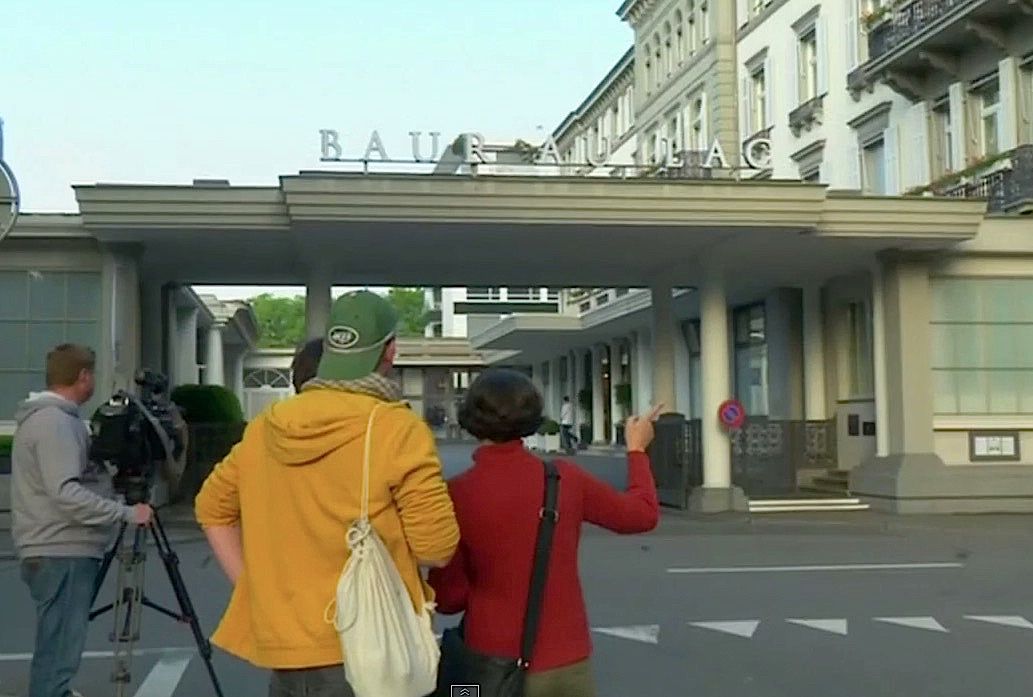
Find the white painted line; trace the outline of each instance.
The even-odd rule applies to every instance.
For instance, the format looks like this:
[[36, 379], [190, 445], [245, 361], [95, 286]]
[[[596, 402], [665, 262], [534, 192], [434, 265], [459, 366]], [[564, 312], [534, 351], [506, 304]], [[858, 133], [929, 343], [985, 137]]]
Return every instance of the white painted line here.
[[660, 625], [635, 625], [628, 626], [601, 628], [593, 628], [592, 631], [606, 635], [617, 637], [650, 644], [659, 644], [659, 639]]
[[945, 633], [949, 633], [949, 630], [942, 625], [933, 617], [878, 617], [873, 619], [878, 622], [893, 624], [905, 627]]
[[[173, 654], [193, 653], [197, 651], [195, 647], [170, 647], [168, 648], [142, 649], [137, 650], [133, 653], [133, 657], [157, 655], [161, 656]], [[0, 662], [8, 662], [31, 661], [33, 653], [10, 653], [8, 654], [0, 654]], [[82, 654], [82, 659], [108, 659], [113, 658], [114, 654], [111, 650], [106, 651], [87, 651]]]
[[134, 697], [171, 697], [175, 691], [192, 658], [192, 654], [186, 653], [165, 655], [156, 663], [136, 692]]
[[844, 636], [848, 635], [848, 623], [846, 619], [787, 619], [786, 621], [790, 623]]
[[912, 570], [950, 569], [963, 568], [964, 564], [956, 562], [935, 562], [930, 563], [870, 564], [814, 565], [786, 566], [709, 567], [668, 568], [667, 572], [673, 574], [720, 574], [743, 573], [760, 573], [850, 571]]
[[1019, 616], [976, 616], [966, 615], [965, 618], [971, 620], [995, 624], [1012, 627], [1027, 629], [1033, 629], [1033, 624], [1023, 617]]
[[701, 628], [725, 633], [745, 638], [752, 638], [761, 622], [753, 619], [748, 621], [699, 622], [690, 622], [690, 625]]

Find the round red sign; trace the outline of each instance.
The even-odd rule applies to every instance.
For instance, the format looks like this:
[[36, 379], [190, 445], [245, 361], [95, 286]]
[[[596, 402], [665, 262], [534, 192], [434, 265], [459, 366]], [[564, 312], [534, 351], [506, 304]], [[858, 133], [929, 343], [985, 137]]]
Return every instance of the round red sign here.
[[745, 421], [746, 417], [745, 410], [742, 404], [738, 400], [730, 399], [725, 401], [719, 406], [718, 413], [718, 417], [721, 423], [728, 429], [737, 429], [741, 428]]

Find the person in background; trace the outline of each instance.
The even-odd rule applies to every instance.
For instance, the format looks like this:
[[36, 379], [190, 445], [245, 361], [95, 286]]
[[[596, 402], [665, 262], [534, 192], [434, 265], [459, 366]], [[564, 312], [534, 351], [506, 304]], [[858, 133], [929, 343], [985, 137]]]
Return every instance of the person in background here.
[[114, 500], [110, 478], [102, 466], [89, 462], [89, 432], [80, 414], [80, 407], [92, 398], [95, 385], [95, 354], [90, 348], [66, 343], [51, 350], [46, 357], [46, 390], [23, 401], [17, 412], [12, 454], [12, 535], [21, 565], [21, 574], [35, 604], [37, 620], [35, 646], [30, 671], [29, 697], [67, 697], [75, 694], [69, 686], [78, 671], [86, 639], [95, 582], [106, 549], [112, 540], [116, 523], [149, 525], [154, 512], [146, 503], [129, 506]]
[[574, 434], [574, 411], [569, 396], [564, 396], [560, 414], [561, 443], [561, 447], [568, 455], [573, 454], [576, 450], [577, 437]]
[[[385, 297], [364, 291], [344, 294], [332, 306], [316, 377], [305, 382], [299, 395], [272, 405], [249, 423], [241, 442], [214, 469], [195, 500], [196, 515], [224, 572], [234, 586], [231, 599], [211, 643], [259, 667], [272, 669], [269, 697], [351, 697], [353, 693], [346, 681], [340, 637], [325, 615], [349, 555], [348, 528], [360, 514], [364, 452], [368, 428], [371, 447], [370, 518], [407, 587], [414, 608], [421, 610], [423, 598], [433, 601], [433, 593], [421, 577], [420, 566], [444, 566], [457, 548], [459, 531], [432, 433], [422, 419], [401, 403], [401, 387], [390, 378], [396, 350], [397, 314]], [[296, 369], [296, 381], [305, 375]]]
[[323, 354], [324, 338], [316, 338], [307, 341], [299, 346], [291, 363], [291, 379], [296, 394], [300, 394], [305, 383], [316, 377], [320, 360]]
[[[449, 482], [462, 537], [456, 555], [445, 568], [430, 570], [429, 581], [436, 593], [438, 610], [444, 614], [464, 613], [464, 641], [474, 652], [503, 657], [518, 656], [544, 488], [544, 462], [526, 450], [521, 439], [536, 432], [543, 420], [543, 399], [529, 378], [513, 370], [489, 370], [471, 385], [459, 415], [462, 426], [483, 444], [474, 454], [474, 467]], [[537, 642], [531, 657], [525, 697], [593, 697], [595, 693], [589, 660], [591, 651], [587, 614], [578, 571], [578, 553], [582, 524], [588, 522], [622, 534], [645, 533], [658, 524], [659, 512], [657, 493], [646, 450], [653, 438], [658, 407], [650, 416], [629, 418], [626, 429], [628, 473], [626, 491], [620, 492], [568, 461], [559, 460], [559, 515], [550, 558]]]

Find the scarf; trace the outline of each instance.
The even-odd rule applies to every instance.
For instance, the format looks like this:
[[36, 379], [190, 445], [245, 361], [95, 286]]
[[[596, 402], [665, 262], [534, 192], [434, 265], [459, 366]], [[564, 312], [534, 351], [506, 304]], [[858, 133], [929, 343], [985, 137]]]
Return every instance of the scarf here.
[[314, 389], [330, 389], [369, 396], [389, 402], [400, 402], [403, 396], [401, 386], [396, 382], [378, 373], [373, 373], [362, 378], [351, 380], [330, 380], [314, 378], [306, 382], [302, 387], [302, 392]]

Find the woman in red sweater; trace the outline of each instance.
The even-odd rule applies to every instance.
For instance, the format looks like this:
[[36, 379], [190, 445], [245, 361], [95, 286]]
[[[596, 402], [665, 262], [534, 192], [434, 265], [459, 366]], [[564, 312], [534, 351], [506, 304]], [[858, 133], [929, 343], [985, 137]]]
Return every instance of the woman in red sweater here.
[[[462, 534], [459, 549], [447, 567], [430, 571], [429, 582], [435, 591], [438, 611], [444, 614], [464, 613], [464, 640], [471, 649], [482, 654], [506, 657], [518, 655], [544, 487], [544, 463], [524, 448], [522, 438], [535, 433], [542, 422], [542, 397], [527, 376], [515, 371], [493, 370], [483, 373], [470, 388], [459, 414], [460, 424], [483, 444], [474, 454], [474, 466], [448, 483]], [[558, 505], [559, 516], [554, 535], [538, 633], [528, 672], [526, 697], [595, 697], [589, 661], [591, 650], [588, 619], [578, 572], [578, 549], [583, 521], [627, 535], [655, 529], [659, 515], [656, 487], [645, 450], [652, 440], [656, 411], [648, 417], [629, 419], [625, 429], [628, 452], [628, 487], [621, 493], [569, 461], [557, 461], [560, 478]]]

